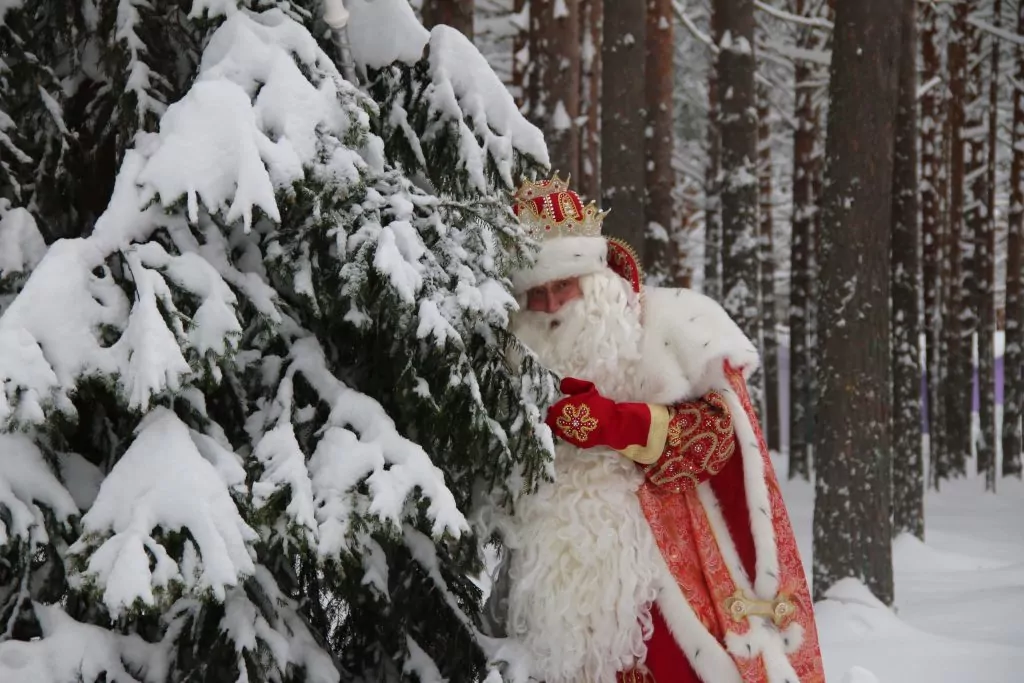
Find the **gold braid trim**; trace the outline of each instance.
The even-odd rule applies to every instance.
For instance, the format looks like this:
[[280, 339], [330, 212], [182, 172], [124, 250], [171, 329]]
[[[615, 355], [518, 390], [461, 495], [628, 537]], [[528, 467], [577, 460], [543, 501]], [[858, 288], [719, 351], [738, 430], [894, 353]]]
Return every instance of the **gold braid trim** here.
[[665, 406], [653, 404], [647, 404], [651, 414], [651, 422], [647, 438], [646, 445], [631, 445], [619, 451], [626, 457], [641, 465], [649, 465], [656, 462], [663, 454], [668, 436], [669, 427], [673, 414], [671, 410]]

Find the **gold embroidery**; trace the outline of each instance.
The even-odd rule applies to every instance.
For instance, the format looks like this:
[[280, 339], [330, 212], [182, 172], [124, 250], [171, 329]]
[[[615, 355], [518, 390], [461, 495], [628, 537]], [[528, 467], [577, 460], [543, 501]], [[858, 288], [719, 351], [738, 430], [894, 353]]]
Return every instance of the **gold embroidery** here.
[[735, 593], [724, 601], [725, 609], [735, 621], [739, 622], [751, 616], [758, 616], [771, 619], [778, 628], [796, 614], [796, 606], [786, 597], [781, 595], [773, 600], [759, 600], [746, 597], [740, 588]]
[[556, 420], [557, 427], [570, 438], [584, 443], [588, 440], [590, 433], [598, 427], [598, 420], [591, 416], [589, 406], [582, 404], [578, 406], [571, 404], [565, 404], [562, 413]]
[[718, 474], [736, 451], [735, 434], [728, 409], [721, 396], [711, 392], [704, 401], [679, 404], [668, 428], [665, 452], [661, 458], [645, 470], [648, 480], [657, 486], [670, 487], [677, 492], [692, 490], [710, 475]]

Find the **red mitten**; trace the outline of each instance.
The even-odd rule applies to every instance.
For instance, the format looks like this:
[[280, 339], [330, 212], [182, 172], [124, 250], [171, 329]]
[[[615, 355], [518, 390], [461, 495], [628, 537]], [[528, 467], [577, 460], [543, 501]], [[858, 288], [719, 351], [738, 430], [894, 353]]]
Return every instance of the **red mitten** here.
[[[561, 392], [568, 395], [549, 408], [546, 421], [556, 436], [578, 447], [585, 448], [604, 446], [624, 452], [631, 458], [638, 447], [643, 451], [651, 437], [653, 408], [645, 403], [618, 403], [608, 398], [601, 396], [592, 382], [571, 378], [564, 378], [560, 385]], [[660, 456], [661, 445], [656, 448]]]

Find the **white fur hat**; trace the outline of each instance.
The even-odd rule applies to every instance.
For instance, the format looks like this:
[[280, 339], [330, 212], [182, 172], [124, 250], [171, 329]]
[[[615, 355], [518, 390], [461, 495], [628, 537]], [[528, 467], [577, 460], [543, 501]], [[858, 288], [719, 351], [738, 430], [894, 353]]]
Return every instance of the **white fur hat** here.
[[541, 243], [534, 266], [517, 271], [511, 275], [514, 292], [518, 295], [533, 287], [555, 280], [592, 274], [608, 267], [608, 240], [601, 235], [602, 220], [607, 213], [599, 211], [593, 201], [585, 207], [576, 192], [569, 189], [567, 180], [560, 179], [557, 174], [550, 180], [525, 181], [515, 195], [513, 210], [531, 237]]

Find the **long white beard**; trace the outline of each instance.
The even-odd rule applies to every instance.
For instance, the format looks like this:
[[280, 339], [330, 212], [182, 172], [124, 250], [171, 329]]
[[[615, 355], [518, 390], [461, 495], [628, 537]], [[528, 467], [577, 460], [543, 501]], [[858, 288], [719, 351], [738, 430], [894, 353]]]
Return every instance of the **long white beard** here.
[[[556, 448], [554, 482], [542, 485], [536, 494], [521, 501], [506, 531], [506, 543], [513, 552], [508, 624], [509, 634], [521, 641], [533, 658], [533, 676], [548, 683], [613, 683], [617, 671], [627, 669], [644, 658], [651, 627], [650, 607], [657, 594], [654, 554], [659, 552], [635, 493], [643, 479], [633, 463], [609, 448], [582, 450], [561, 442]], [[518, 313], [513, 329], [547, 366], [561, 374], [594, 381], [604, 394], [624, 401], [639, 392], [636, 369], [639, 358], [641, 332], [636, 302], [623, 279], [609, 273], [583, 278], [584, 296], [552, 314]]]

